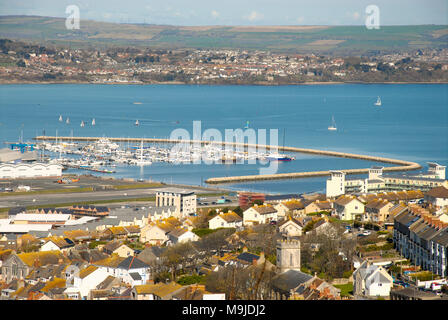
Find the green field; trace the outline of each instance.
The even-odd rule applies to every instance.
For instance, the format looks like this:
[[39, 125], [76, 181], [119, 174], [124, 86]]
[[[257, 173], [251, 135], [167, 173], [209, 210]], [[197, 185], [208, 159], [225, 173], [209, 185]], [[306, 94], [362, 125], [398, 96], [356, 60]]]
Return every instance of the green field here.
[[65, 18], [60, 18], [25, 16], [0, 16], [0, 37], [4, 38], [24, 40], [50, 44], [69, 45], [73, 48], [78, 47], [136, 46], [166, 49], [186, 48], [217, 49], [223, 48], [236, 49], [270, 50], [276, 52], [319, 52], [360, 53], [372, 50], [387, 50], [423, 48], [427, 47], [434, 48], [447, 47], [448, 37], [448, 26], [444, 25], [390, 26], [385, 26], [378, 30], [369, 30], [362, 26], [319, 26], [315, 27], [287, 26], [255, 26], [251, 27], [225, 26], [193, 27], [151, 25], [145, 24], [125, 24], [111, 23], [82, 20], [80, 24], [80, 30], [66, 30], [65, 25]]

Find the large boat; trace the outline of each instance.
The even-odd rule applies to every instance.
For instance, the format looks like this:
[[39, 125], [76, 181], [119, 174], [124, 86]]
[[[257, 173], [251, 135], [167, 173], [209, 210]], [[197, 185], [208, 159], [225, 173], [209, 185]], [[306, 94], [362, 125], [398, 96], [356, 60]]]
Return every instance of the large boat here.
[[378, 95], [377, 101], [373, 104], [376, 106], [381, 106], [382, 104], [381, 99]]
[[332, 123], [328, 128], [329, 131], [335, 131], [337, 130], [336, 123], [334, 119], [334, 117], [332, 117]]
[[291, 161], [296, 159], [287, 155], [275, 153], [274, 153], [266, 156], [265, 159], [271, 161]]

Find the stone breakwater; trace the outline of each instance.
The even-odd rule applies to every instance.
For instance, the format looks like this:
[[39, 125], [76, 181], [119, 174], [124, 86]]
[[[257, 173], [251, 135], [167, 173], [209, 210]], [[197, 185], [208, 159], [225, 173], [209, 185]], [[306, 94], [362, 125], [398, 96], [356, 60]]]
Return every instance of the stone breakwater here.
[[[403, 160], [373, 156], [322, 150], [283, 146], [275, 146], [252, 144], [233, 142], [208, 141], [190, 140], [182, 140], [151, 138], [129, 138], [111, 137], [107, 139], [113, 142], [136, 142], [157, 143], [173, 143], [206, 144], [224, 145], [262, 149], [268, 150], [273, 149], [280, 151], [311, 154], [364, 160], [385, 163], [396, 164], [397, 166], [386, 167], [382, 170], [386, 172], [409, 171], [420, 169], [421, 165], [417, 163]], [[205, 182], [209, 184], [231, 183], [240, 182], [270, 180], [306, 178], [324, 176], [328, 176], [332, 173], [329, 170], [325, 171], [296, 172], [286, 173], [282, 173], [266, 175], [253, 175], [209, 178]], [[105, 138], [103, 137], [70, 137], [38, 136], [33, 139], [40, 141], [81, 141], [90, 142]], [[369, 168], [362, 168], [360, 169], [351, 169], [337, 170], [348, 174], [364, 174], [368, 173]]]

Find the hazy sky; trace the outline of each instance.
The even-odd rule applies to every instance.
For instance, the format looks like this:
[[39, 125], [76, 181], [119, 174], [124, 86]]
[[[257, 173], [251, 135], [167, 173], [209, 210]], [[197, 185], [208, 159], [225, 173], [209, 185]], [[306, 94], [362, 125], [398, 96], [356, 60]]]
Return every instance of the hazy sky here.
[[366, 17], [366, 7], [373, 4], [380, 8], [380, 25], [439, 24], [448, 24], [448, 0], [313, 0], [309, 1], [297, 0], [127, 0], [117, 1], [113, 0], [0, 0], [0, 15], [36, 15], [60, 17], [67, 17], [65, 10], [67, 5], [77, 5], [80, 9], [81, 19], [115, 22], [144, 23], [179, 25], [364, 25]]

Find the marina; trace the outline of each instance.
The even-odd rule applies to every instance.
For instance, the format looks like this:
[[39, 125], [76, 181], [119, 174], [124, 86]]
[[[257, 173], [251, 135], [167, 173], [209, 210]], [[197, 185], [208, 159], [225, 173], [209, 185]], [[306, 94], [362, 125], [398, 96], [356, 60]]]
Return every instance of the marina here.
[[[67, 168], [82, 169], [105, 173], [114, 173], [114, 170], [100, 169], [100, 167], [114, 167], [118, 164], [124, 164], [132, 166], [146, 166], [156, 162], [164, 162], [177, 164], [182, 163], [195, 163], [199, 161], [229, 164], [260, 160], [265, 161], [291, 161], [296, 159], [285, 154], [266, 152], [250, 152], [247, 146], [243, 146], [244, 151], [227, 148], [223, 148], [212, 141], [200, 141], [196, 146], [194, 141], [188, 142], [180, 149], [176, 150], [164, 145], [179, 142], [178, 140], [160, 139], [132, 139], [80, 137], [60, 137], [40, 136], [33, 138], [40, 142], [34, 147], [42, 152], [49, 151], [54, 155], [59, 153], [59, 157], [54, 157], [48, 162], [62, 165]], [[139, 146], [130, 143], [140, 142]], [[143, 145], [149, 143], [153, 145]], [[67, 157], [62, 157], [63, 153]]]
[[[168, 156], [168, 149], [159, 150], [155, 148], [148, 150], [155, 151], [155, 154], [163, 154], [164, 157], [157, 158], [163, 161], [180, 162], [194, 162], [195, 159], [201, 161], [199, 154], [206, 149], [206, 160], [210, 160], [219, 161], [215, 154], [221, 154], [222, 148], [216, 148], [216, 145], [222, 146], [229, 145], [236, 147], [253, 148], [257, 149], [269, 150], [273, 148], [283, 151], [299, 153], [305, 153], [325, 155], [335, 157], [350, 158], [394, 164], [398, 166], [387, 167], [383, 170], [391, 172], [396, 171], [408, 171], [420, 169], [421, 165], [414, 162], [388, 158], [356, 154], [293, 147], [281, 146], [258, 145], [232, 142], [206, 141], [188, 140], [181, 143], [188, 145], [198, 145], [206, 147], [203, 149], [195, 150], [191, 148], [196, 153], [176, 153], [176, 159]], [[94, 142], [102, 146], [107, 150], [117, 150], [119, 145], [115, 142], [134, 142], [141, 141], [140, 150], [140, 159], [134, 160], [136, 153], [132, 159], [124, 158], [130, 164], [140, 165], [143, 160], [143, 142], [150, 143], [171, 143], [178, 144], [179, 140], [152, 138], [129, 139], [121, 138], [79, 137], [38, 136], [34, 138], [37, 141], [83, 141]], [[265, 175], [240, 176], [209, 178], [205, 183], [212, 184], [250, 181], [305, 178], [331, 175], [330, 171], [317, 171], [315, 172], [296, 172]], [[242, 160], [247, 160], [253, 157], [257, 159], [270, 160], [292, 160], [292, 158], [276, 153], [247, 154], [247, 152], [244, 156], [240, 154]], [[368, 173], [369, 168], [362, 168], [360, 169], [350, 169], [340, 170], [348, 174], [361, 174]], [[103, 161], [95, 164], [105, 164]], [[197, 156], [197, 158], [192, 157], [192, 154]], [[111, 157], [107, 160], [115, 159]], [[94, 154], [97, 154], [96, 149]], [[221, 158], [221, 161], [226, 159]]]

